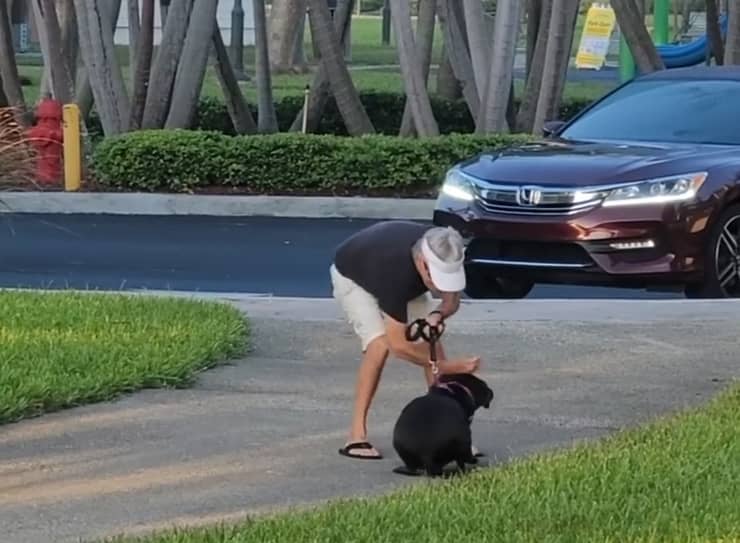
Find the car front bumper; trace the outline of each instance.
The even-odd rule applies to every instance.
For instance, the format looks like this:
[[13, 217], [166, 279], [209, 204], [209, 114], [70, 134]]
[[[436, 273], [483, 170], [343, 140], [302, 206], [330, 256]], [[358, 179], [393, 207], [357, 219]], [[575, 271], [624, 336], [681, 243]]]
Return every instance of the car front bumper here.
[[468, 266], [481, 266], [496, 270], [496, 275], [525, 277], [538, 282], [549, 282], [639, 285], [656, 282], [684, 282], [700, 275], [703, 269], [704, 241], [707, 229], [708, 211], [700, 206], [671, 205], [598, 208], [581, 214], [553, 216], [494, 214], [482, 210], [474, 204], [464, 205], [443, 195], [438, 199], [433, 218], [434, 225], [455, 227], [469, 240], [466, 256]]

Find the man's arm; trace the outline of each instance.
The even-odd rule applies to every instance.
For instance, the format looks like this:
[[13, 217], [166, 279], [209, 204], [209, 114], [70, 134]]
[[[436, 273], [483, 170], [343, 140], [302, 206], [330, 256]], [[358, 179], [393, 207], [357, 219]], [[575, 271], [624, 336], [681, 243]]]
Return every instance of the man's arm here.
[[436, 310], [440, 313], [442, 319], [446, 319], [455, 314], [459, 310], [461, 298], [461, 293], [456, 293], [444, 292], [440, 293], [441, 301]]
[[[386, 331], [389, 347], [391, 351], [395, 356], [424, 368], [429, 368], [429, 344], [424, 341], [410, 342], [405, 338], [406, 324], [398, 321], [385, 314]], [[480, 362], [480, 357], [471, 357], [456, 359], [448, 359], [443, 356], [439, 348], [437, 361], [442, 373], [470, 373], [478, 370]]]

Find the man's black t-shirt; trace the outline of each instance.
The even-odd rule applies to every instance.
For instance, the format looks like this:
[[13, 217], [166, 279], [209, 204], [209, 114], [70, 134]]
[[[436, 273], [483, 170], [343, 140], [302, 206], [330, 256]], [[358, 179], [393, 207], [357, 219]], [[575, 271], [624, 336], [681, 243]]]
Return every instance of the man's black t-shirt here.
[[353, 281], [378, 299], [380, 309], [397, 321], [407, 323], [407, 303], [428, 291], [414, 263], [411, 251], [414, 243], [431, 227], [408, 221], [387, 221], [378, 223], [360, 231], [343, 242], [337, 249], [334, 263], [339, 273]]

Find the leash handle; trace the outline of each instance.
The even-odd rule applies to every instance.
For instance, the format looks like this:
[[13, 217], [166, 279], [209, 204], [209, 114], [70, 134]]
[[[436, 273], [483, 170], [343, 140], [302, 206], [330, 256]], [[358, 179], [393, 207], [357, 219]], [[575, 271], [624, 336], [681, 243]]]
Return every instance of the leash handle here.
[[437, 326], [430, 324], [424, 317], [411, 322], [406, 329], [406, 339], [409, 341], [416, 341], [419, 339], [423, 339], [430, 344], [430, 363], [432, 367], [432, 372], [435, 378], [435, 382], [438, 381], [439, 368], [437, 363], [436, 348], [436, 342], [441, 337], [444, 332], [445, 328], [444, 322], [440, 322]]

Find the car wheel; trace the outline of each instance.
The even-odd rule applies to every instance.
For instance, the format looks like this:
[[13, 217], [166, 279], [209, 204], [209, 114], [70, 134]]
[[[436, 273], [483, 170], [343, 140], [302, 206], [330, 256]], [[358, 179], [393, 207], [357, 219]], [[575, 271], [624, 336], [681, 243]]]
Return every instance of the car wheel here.
[[687, 285], [685, 293], [688, 298], [740, 298], [740, 205], [733, 205], [723, 212], [711, 231], [705, 257], [705, 276], [702, 283]]
[[466, 287], [465, 292], [468, 297], [475, 299], [518, 299], [525, 298], [530, 292], [534, 286], [533, 282], [525, 280], [505, 278], [497, 276], [489, 270], [484, 268], [472, 267], [466, 267]]

